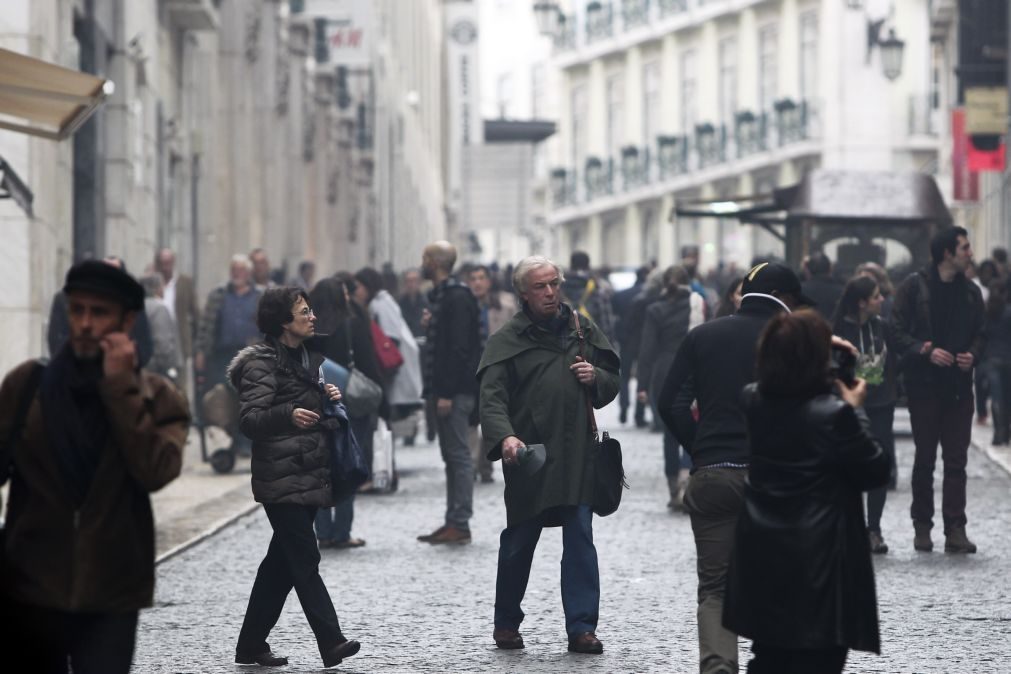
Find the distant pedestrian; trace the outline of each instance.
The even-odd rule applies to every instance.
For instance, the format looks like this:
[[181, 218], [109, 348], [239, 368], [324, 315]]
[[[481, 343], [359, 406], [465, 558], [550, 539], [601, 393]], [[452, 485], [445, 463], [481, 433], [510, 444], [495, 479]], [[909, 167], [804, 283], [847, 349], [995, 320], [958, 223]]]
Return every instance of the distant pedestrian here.
[[123, 269], [88, 260], [69, 269], [64, 287], [70, 335], [48, 364], [29, 360], [7, 374], [0, 389], [0, 424], [5, 444], [0, 447], [0, 484], [11, 479], [0, 576], [0, 639], [4, 652], [24, 659], [11, 671], [127, 673], [131, 668], [139, 609], [153, 605], [155, 576], [155, 532], [150, 495], [179, 476], [190, 421], [186, 401], [174, 386], [160, 376], [139, 368], [138, 349], [128, 335], [143, 307], [144, 291]]
[[181, 369], [182, 358], [178, 342], [178, 330], [170, 312], [162, 298], [164, 286], [161, 275], [150, 275], [139, 280], [145, 291], [145, 310], [152, 333], [153, 354], [147, 365], [148, 369], [169, 379], [178, 385]]
[[[639, 399], [655, 404], [659, 397], [665, 379], [674, 361], [678, 349], [690, 330], [704, 323], [705, 305], [703, 298], [691, 290], [689, 274], [682, 266], [672, 266], [664, 272], [664, 291], [659, 300], [648, 307], [640, 345], [637, 378]], [[681, 509], [692, 464], [691, 458], [685, 450], [679, 446], [672, 432], [663, 428], [664, 470], [668, 482], [669, 496], [667, 507], [671, 510]]]
[[314, 262], [310, 260], [304, 260], [299, 264], [297, 275], [289, 285], [302, 288], [308, 292], [313, 288], [316, 270], [316, 266]]
[[435, 284], [429, 296], [431, 315], [427, 328], [424, 369], [425, 393], [435, 409], [439, 444], [446, 469], [447, 489], [447, 505], [444, 523], [429, 534], [418, 536], [419, 541], [434, 544], [465, 544], [471, 542], [470, 520], [473, 513], [473, 462], [468, 441], [469, 420], [476, 403], [477, 383], [474, 377], [480, 357], [479, 308], [470, 288], [451, 276], [457, 257], [456, 248], [444, 240], [427, 245], [421, 258], [424, 275]]
[[[481, 425], [494, 448], [492, 458], [503, 458], [507, 525], [500, 538], [493, 638], [499, 648], [514, 649], [525, 647], [519, 628], [524, 616], [521, 606], [537, 542], [544, 527], [562, 526], [563, 553], [561, 567], [561, 591], [570, 651], [593, 654], [601, 653], [604, 647], [596, 636], [599, 610], [599, 574], [592, 532], [592, 493], [595, 446], [588, 406], [602, 408], [615, 398], [620, 380], [618, 356], [595, 323], [581, 316], [577, 327], [573, 308], [561, 302], [560, 287], [564, 278], [558, 265], [543, 257], [527, 257], [516, 266], [513, 282], [524, 308], [490, 338], [478, 370], [481, 387]], [[528, 444], [543, 443], [548, 459], [538, 473], [529, 475], [518, 468], [518, 451]]]
[[[845, 286], [832, 327], [834, 334], [848, 341], [857, 348], [857, 376], [866, 382], [867, 396], [863, 406], [870, 423], [870, 432], [882, 448], [890, 463], [890, 476], [894, 474], [896, 461], [893, 429], [896, 398], [896, 349], [891, 326], [883, 321], [880, 316], [884, 299], [876, 281], [871, 276], [857, 276], [850, 280]], [[887, 484], [870, 490], [867, 496], [867, 524], [871, 553], [884, 554], [889, 550], [881, 531], [881, 519], [887, 495]]]
[[891, 323], [891, 314], [894, 302], [894, 294], [895, 290], [888, 273], [880, 264], [873, 262], [865, 262], [856, 267], [854, 274], [858, 276], [863, 275], [872, 277], [877, 283], [883, 298], [880, 318], [887, 323]]
[[162, 277], [163, 283], [162, 299], [177, 326], [180, 355], [179, 375], [176, 382], [185, 393], [192, 379], [189, 369], [200, 317], [195, 286], [191, 276], [180, 273], [177, 268], [175, 254], [171, 249], [163, 248], [155, 255], [154, 270]]
[[257, 290], [261, 292], [269, 288], [276, 287], [277, 283], [272, 279], [272, 271], [268, 255], [263, 248], [254, 248], [248, 256], [251, 267], [252, 280]]
[[[480, 348], [482, 354], [490, 336], [497, 332], [514, 317], [517, 311], [517, 305], [514, 297], [511, 293], [499, 291], [493, 287], [493, 276], [489, 268], [483, 265], [475, 265], [467, 273], [467, 283], [479, 304]], [[486, 454], [491, 448], [478, 430], [477, 409], [471, 419], [472, 423], [469, 435], [469, 440], [476, 468], [475, 472], [482, 483], [493, 483], [493, 467]]]
[[722, 317], [734, 314], [740, 307], [742, 296], [741, 290], [743, 285], [744, 277], [734, 277], [727, 285], [727, 287], [721, 298], [719, 306], [715, 317]]
[[253, 285], [251, 277], [252, 265], [244, 255], [234, 255], [230, 264], [230, 279], [228, 283], [211, 291], [206, 302], [195, 347], [195, 367], [202, 392], [225, 380], [225, 369], [237, 352], [260, 339], [260, 332], [256, 325], [256, 308], [262, 292]]
[[411, 269], [405, 272], [403, 276], [402, 292], [397, 300], [405, 320], [416, 337], [425, 337], [425, 328], [422, 324], [422, 318], [425, 310], [429, 309], [427, 297], [421, 290], [422, 279], [420, 270]]
[[639, 334], [632, 329], [633, 320], [632, 315], [636, 298], [641, 294], [650, 271], [649, 267], [644, 266], [636, 269], [636, 279], [632, 286], [617, 292], [612, 297], [612, 307], [615, 319], [615, 345], [619, 348], [621, 359], [621, 383], [619, 393], [619, 422], [623, 424], [627, 423], [629, 407], [634, 407], [633, 418], [639, 420], [644, 418], [644, 404], [635, 395], [629, 396], [629, 387], [637, 360], [640, 340]]
[[808, 278], [802, 285], [803, 293], [815, 302], [814, 309], [818, 311], [829, 322], [835, 314], [837, 304], [842, 294], [843, 284], [832, 275], [832, 263], [827, 255], [820, 251], [811, 254], [806, 263]]
[[[310, 303], [317, 315], [316, 333], [306, 344], [308, 348], [349, 369], [354, 365], [354, 369], [377, 384], [382, 379], [373, 348], [369, 316], [349, 296], [351, 291], [348, 287], [353, 281], [344, 282], [336, 276], [320, 280], [309, 295]], [[315, 529], [320, 548], [350, 549], [366, 545], [365, 540], [352, 535], [356, 492], [351, 491], [344, 495], [331, 507], [321, 507], [315, 521]], [[374, 434], [379, 419], [376, 412], [363, 413], [347, 402], [351, 428], [370, 468], [372, 463]], [[351, 274], [343, 273], [342, 277], [349, 278]]]
[[613, 339], [614, 331], [614, 318], [609, 287], [591, 273], [590, 258], [588, 254], [582, 251], [574, 251], [570, 257], [570, 266], [562, 288], [563, 297], [574, 309], [579, 311], [583, 316], [592, 320], [609, 339]]
[[938, 232], [931, 241], [932, 265], [909, 276], [898, 288], [893, 313], [893, 325], [904, 376], [915, 449], [912, 477], [912, 517], [915, 531], [914, 548], [920, 551], [932, 551], [931, 533], [934, 512], [933, 479], [938, 442], [941, 446], [944, 471], [942, 491], [942, 508], [946, 552], [975, 553], [977, 548], [966, 535], [966, 468], [973, 413], [972, 375], [985, 347], [984, 325], [985, 309], [979, 288], [965, 277], [965, 271], [972, 260], [972, 250], [965, 228], [954, 227]]
[[[998, 278], [991, 283], [989, 298], [987, 302], [987, 337], [983, 361], [986, 365], [984, 371], [989, 379], [989, 389], [992, 402], [992, 417], [993, 433], [991, 444], [998, 446], [1011, 446], [1011, 301], [1009, 301], [1009, 288], [1006, 280]], [[981, 374], [977, 371], [977, 378]]]
[[861, 408], [867, 393], [863, 379], [846, 384], [830, 375], [831, 330], [827, 322], [811, 310], [775, 316], [762, 332], [757, 355], [757, 384], [747, 386], [744, 396], [751, 452], [744, 502], [734, 537], [723, 615], [726, 628], [753, 641], [749, 674], [841, 674], [849, 649], [880, 652], [874, 577], [863, 516], [862, 491], [886, 486], [890, 461], [870, 433], [870, 423]]
[[331, 384], [322, 386], [318, 374], [324, 357], [305, 348], [304, 342], [315, 335], [315, 319], [305, 291], [291, 286], [267, 289], [258, 305], [256, 320], [265, 340], [242, 350], [228, 367], [228, 377], [240, 396], [240, 431], [253, 441], [252, 486], [254, 499], [262, 504], [273, 533], [268, 550], [258, 569], [236, 646], [235, 663], [268, 666], [286, 666], [288, 658], [274, 654], [266, 640], [279, 617], [288, 596], [293, 588], [313, 632], [325, 667], [333, 666], [358, 652], [361, 644], [344, 636], [331, 599], [319, 572], [320, 555], [312, 526], [319, 508], [333, 505], [330, 451], [325, 432], [337, 430], [338, 419], [323, 415], [324, 402], [341, 400], [341, 392]]
[[[656, 403], [661, 417], [678, 442], [690, 452], [694, 467], [684, 498], [684, 506], [690, 516], [697, 551], [698, 587], [698, 625], [701, 674], [738, 670], [737, 636], [722, 625], [724, 589], [736, 522], [744, 503], [744, 494], [750, 451], [741, 394], [743, 387], [753, 379], [757, 340], [766, 323], [777, 315], [812, 302], [802, 294], [800, 281], [792, 270], [779, 263], [762, 263], [751, 269], [745, 277], [741, 307], [733, 316], [712, 320], [690, 331], [680, 346]], [[697, 401], [698, 419], [692, 412], [692, 401]]]

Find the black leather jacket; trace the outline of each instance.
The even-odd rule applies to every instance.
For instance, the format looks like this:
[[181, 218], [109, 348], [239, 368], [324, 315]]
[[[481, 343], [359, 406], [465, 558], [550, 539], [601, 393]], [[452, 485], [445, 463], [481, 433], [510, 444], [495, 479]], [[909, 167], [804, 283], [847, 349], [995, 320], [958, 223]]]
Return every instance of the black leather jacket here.
[[736, 633], [766, 645], [793, 648], [823, 648], [839, 646], [876, 652], [880, 649], [874, 580], [861, 492], [886, 484], [889, 476], [889, 460], [869, 432], [866, 415], [829, 391], [806, 399], [763, 399], [754, 383], [745, 388], [744, 401], [752, 449], [745, 505], [738, 522], [724, 605], [724, 625]]

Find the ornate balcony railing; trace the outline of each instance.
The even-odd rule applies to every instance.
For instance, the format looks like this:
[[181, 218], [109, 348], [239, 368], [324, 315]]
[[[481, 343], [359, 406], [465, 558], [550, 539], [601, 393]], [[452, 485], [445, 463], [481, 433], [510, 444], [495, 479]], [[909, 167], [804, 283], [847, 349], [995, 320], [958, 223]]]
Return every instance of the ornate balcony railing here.
[[659, 11], [661, 17], [665, 17], [687, 11], [689, 6], [689, 0], [658, 0]]
[[613, 6], [609, 3], [603, 3], [598, 0], [592, 0], [587, 4], [585, 25], [586, 43], [589, 44], [599, 40], [613, 36], [614, 32], [614, 17]]
[[650, 20], [650, 0], [622, 0], [621, 9], [624, 30], [630, 30], [634, 28], [648, 24]]

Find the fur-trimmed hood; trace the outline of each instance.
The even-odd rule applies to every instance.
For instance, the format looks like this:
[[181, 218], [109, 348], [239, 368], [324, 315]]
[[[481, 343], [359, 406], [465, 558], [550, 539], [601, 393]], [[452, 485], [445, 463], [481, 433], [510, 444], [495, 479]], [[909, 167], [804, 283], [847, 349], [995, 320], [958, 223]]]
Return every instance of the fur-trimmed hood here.
[[263, 341], [250, 346], [246, 347], [239, 351], [226, 368], [226, 378], [229, 383], [235, 390], [239, 390], [239, 385], [244, 367], [250, 362], [255, 359], [268, 359], [278, 361], [278, 351], [275, 344], [268, 341]]

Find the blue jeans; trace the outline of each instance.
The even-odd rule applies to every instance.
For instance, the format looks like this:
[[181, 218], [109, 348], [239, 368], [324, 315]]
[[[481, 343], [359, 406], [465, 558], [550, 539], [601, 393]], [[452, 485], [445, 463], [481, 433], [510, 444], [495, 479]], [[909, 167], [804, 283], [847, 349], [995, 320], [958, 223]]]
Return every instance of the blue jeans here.
[[532, 559], [547, 515], [562, 521], [563, 551], [561, 566], [561, 592], [568, 636], [573, 638], [585, 632], [595, 632], [598, 619], [600, 590], [597, 557], [592, 534], [592, 511], [589, 505], [556, 507], [520, 524], [503, 530], [500, 539], [494, 622], [496, 628], [517, 630], [525, 616], [520, 606], [527, 587]]

